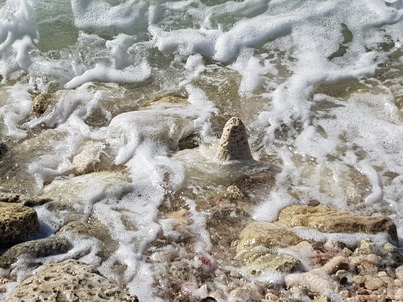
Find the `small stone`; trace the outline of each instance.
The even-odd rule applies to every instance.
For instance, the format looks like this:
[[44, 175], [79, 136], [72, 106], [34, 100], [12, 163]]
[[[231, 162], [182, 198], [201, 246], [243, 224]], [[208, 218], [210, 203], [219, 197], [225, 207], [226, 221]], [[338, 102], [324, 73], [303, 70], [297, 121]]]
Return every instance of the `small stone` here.
[[111, 159], [106, 155], [105, 151], [106, 147], [104, 143], [93, 141], [88, 141], [82, 145], [78, 154], [74, 156], [72, 162], [75, 168], [77, 174], [86, 174], [92, 172], [96, 170], [102, 170], [106, 169], [112, 165]]
[[364, 284], [366, 289], [372, 290], [376, 290], [384, 286], [384, 283], [382, 279], [377, 277], [373, 277], [373, 276], [368, 275], [366, 276], [365, 277], [365, 282]]
[[35, 301], [84, 301], [90, 302], [94, 301], [115, 301], [138, 302], [137, 297], [131, 295], [117, 285], [111, 282], [100, 274], [93, 266], [87, 265], [74, 260], [69, 260], [62, 262], [44, 266], [42, 271], [28, 278], [16, 287], [5, 301], [8, 302]]
[[247, 161], [253, 160], [248, 143], [246, 129], [243, 123], [240, 119], [236, 117], [232, 117], [225, 125], [223, 131], [220, 141], [216, 156], [216, 159], [223, 162], [235, 160], [242, 160]]
[[9, 266], [17, 261], [19, 257], [24, 256], [30, 258], [37, 258], [60, 254], [65, 253], [69, 250], [70, 246], [69, 241], [64, 237], [55, 236], [51, 237], [22, 243], [16, 245], [7, 250], [5, 253], [0, 256], [0, 268], [8, 268]]
[[180, 209], [180, 210], [172, 212], [166, 214], [166, 217], [171, 219], [173, 220], [172, 225], [172, 226], [174, 229], [182, 226], [186, 226], [189, 225], [189, 211], [186, 209]]
[[54, 100], [55, 96], [53, 94], [49, 93], [44, 93], [37, 95], [33, 100], [32, 109], [37, 118], [44, 114], [49, 106]]
[[399, 288], [396, 292], [394, 297], [396, 301], [403, 301], [403, 288]]
[[402, 282], [403, 280], [403, 265], [402, 265], [398, 267], [397, 267], [395, 271], [395, 272], [397, 279], [401, 280]]
[[312, 272], [303, 273], [287, 275], [284, 280], [286, 285], [289, 287], [302, 287], [307, 289], [315, 293], [322, 295], [327, 295], [336, 292], [338, 289], [339, 285], [329, 277], [327, 278], [320, 276]]
[[38, 217], [36, 211], [28, 207], [19, 204], [13, 203], [8, 203], [0, 202], [0, 244], [6, 244], [15, 243], [34, 235], [39, 231], [39, 222]]

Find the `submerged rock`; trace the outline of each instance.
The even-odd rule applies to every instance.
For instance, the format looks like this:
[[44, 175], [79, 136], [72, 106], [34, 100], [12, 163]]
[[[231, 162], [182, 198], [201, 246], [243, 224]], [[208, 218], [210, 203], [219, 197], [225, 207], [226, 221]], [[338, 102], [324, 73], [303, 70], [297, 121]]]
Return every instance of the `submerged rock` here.
[[38, 117], [39, 117], [45, 113], [47, 109], [54, 99], [55, 98], [54, 94], [48, 93], [44, 93], [37, 95], [33, 100], [32, 109], [37, 118]]
[[97, 170], [106, 170], [112, 167], [112, 159], [107, 155], [106, 151], [107, 147], [104, 143], [95, 141], [86, 141], [81, 147], [78, 154], [73, 157], [72, 162], [75, 168], [75, 172], [78, 174], [85, 174], [93, 172]]
[[133, 302], [138, 301], [136, 296], [131, 295], [121, 288], [104, 277], [96, 270], [94, 266], [87, 265], [74, 260], [70, 260], [44, 266], [43, 270], [35, 275], [28, 278], [14, 289], [10, 296], [4, 301], [8, 302], [37, 301], [115, 301], [128, 301]]
[[238, 160], [253, 160], [247, 138], [246, 128], [240, 118], [232, 117], [225, 125], [220, 141], [216, 156], [217, 160], [225, 162], [225, 161]]
[[24, 256], [28, 258], [37, 258], [66, 253], [70, 248], [70, 244], [68, 240], [64, 237], [60, 236], [55, 236], [47, 238], [21, 243], [14, 246], [9, 249], [3, 254], [0, 257], [0, 268], [8, 268], [12, 264], [16, 262], [20, 256]]
[[381, 232], [387, 232], [395, 242], [398, 240], [396, 227], [392, 220], [388, 217], [382, 216], [365, 216], [350, 212], [339, 210], [334, 210], [324, 206], [313, 206], [295, 205], [284, 208], [280, 213], [278, 221], [292, 227], [300, 226], [317, 229], [322, 232], [331, 233], [356, 233], [360, 232], [373, 234]]
[[19, 203], [25, 206], [32, 207], [44, 204], [53, 200], [46, 198], [39, 198], [12, 193], [0, 192], [0, 202], [9, 203]]
[[38, 217], [36, 211], [28, 207], [21, 205], [22, 204], [0, 202], [0, 244], [6, 244], [15, 243], [34, 235], [39, 231], [39, 222]]

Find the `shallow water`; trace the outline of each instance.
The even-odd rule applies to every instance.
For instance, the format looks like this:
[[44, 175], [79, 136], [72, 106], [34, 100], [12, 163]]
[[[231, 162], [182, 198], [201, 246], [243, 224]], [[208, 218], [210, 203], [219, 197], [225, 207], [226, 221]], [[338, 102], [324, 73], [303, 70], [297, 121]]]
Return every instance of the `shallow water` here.
[[[200, 0], [166, 1], [161, 0], [93, 1], [10, 0], [0, 2], [0, 122], [1, 138], [9, 147], [9, 152], [0, 162], [2, 190], [49, 196], [60, 200], [63, 206], [37, 206], [42, 225], [42, 236], [47, 236], [71, 220], [98, 221], [108, 228], [113, 243], [104, 257], [99, 257], [99, 239], [74, 238], [74, 249], [65, 255], [41, 259], [46, 263], [74, 257], [86, 262], [99, 264], [102, 273], [126, 286], [143, 301], [152, 301], [164, 296], [164, 289], [149, 290], [159, 272], [145, 259], [161, 236], [176, 235], [165, 213], [185, 207], [189, 211], [193, 222], [189, 227], [195, 253], [209, 255], [215, 249], [206, 228], [205, 213], [238, 179], [250, 196], [247, 210], [253, 219], [274, 221], [281, 207], [292, 204], [308, 204], [316, 202], [336, 208], [350, 209], [365, 214], [389, 215], [398, 227], [399, 237], [403, 231], [401, 203], [403, 198], [403, 131], [402, 124], [403, 94], [403, 53], [402, 48], [403, 0], [345, 1], [279, 1], [257, 0], [220, 1]], [[247, 126], [253, 156], [260, 164], [233, 168], [215, 162], [214, 157], [224, 122], [232, 116], [239, 116]], [[74, 159], [89, 141], [96, 142], [91, 148], [97, 173], [76, 177]], [[31, 110], [34, 95], [55, 92], [54, 100], [44, 114], [38, 117]], [[22, 261], [12, 270], [19, 280], [32, 271], [24, 271], [27, 264]], [[256, 174], [266, 175], [252, 185], [238, 178]], [[160, 98], [167, 95], [181, 97], [172, 102]]]

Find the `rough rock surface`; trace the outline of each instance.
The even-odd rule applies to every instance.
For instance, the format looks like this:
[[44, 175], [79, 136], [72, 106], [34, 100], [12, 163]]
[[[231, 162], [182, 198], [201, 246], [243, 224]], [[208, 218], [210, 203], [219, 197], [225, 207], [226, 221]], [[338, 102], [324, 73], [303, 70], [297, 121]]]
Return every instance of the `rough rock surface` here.
[[243, 123], [240, 119], [236, 117], [232, 117], [225, 125], [220, 141], [218, 151], [217, 149], [216, 159], [223, 162], [227, 161], [236, 160], [253, 160], [248, 143], [246, 129]]
[[77, 174], [84, 174], [92, 172], [96, 170], [105, 170], [111, 167], [112, 163], [110, 159], [106, 154], [106, 147], [104, 143], [93, 141], [89, 141], [85, 143], [80, 149], [78, 154], [73, 157], [72, 162], [75, 168]]
[[240, 240], [237, 247], [237, 253], [244, 251], [248, 251], [253, 248], [261, 246], [265, 248], [285, 247], [294, 245], [298, 243], [301, 239], [291, 230], [285, 227], [275, 223], [263, 222], [253, 222], [246, 227], [240, 234]]
[[43, 270], [35, 275], [28, 278], [14, 289], [10, 296], [5, 300], [6, 302], [51, 301], [118, 301], [138, 301], [137, 297], [130, 295], [121, 288], [114, 284], [98, 273], [96, 269], [92, 266], [84, 264], [74, 260], [69, 260], [64, 262], [44, 266]]
[[19, 194], [3, 192], [0, 192], [0, 202], [11, 203], [19, 203], [25, 206], [31, 207], [45, 204], [46, 203], [52, 201], [51, 199], [45, 198], [36, 198], [31, 196], [27, 196]]
[[290, 272], [293, 270], [299, 265], [299, 261], [290, 255], [284, 255], [276, 253], [278, 248], [296, 245], [301, 240], [293, 231], [278, 224], [266, 222], [253, 222], [246, 227], [240, 234], [240, 240], [237, 246], [237, 252], [238, 254], [236, 258], [244, 263], [246, 271], [252, 274], [259, 274], [268, 271]]
[[359, 232], [375, 234], [381, 232], [388, 232], [391, 237], [394, 241], [397, 241], [397, 233], [396, 226], [390, 218], [383, 216], [365, 216], [350, 212], [338, 210], [334, 210], [324, 206], [313, 206], [295, 205], [284, 208], [280, 213], [278, 221], [292, 227], [300, 226], [317, 229], [322, 232], [333, 233], [354, 233]]
[[53, 94], [47, 93], [43, 93], [38, 95], [33, 99], [32, 108], [32, 109], [36, 116], [39, 117], [43, 114], [44, 114], [47, 109], [55, 97]]
[[0, 268], [8, 268], [12, 264], [17, 261], [20, 256], [24, 256], [30, 258], [37, 258], [49, 256], [59, 254], [65, 253], [69, 250], [70, 246], [69, 241], [65, 237], [57, 236], [46, 238], [27, 242], [21, 243], [14, 246], [9, 249], [3, 254], [0, 257]]
[[12, 203], [8, 203], [0, 202], [0, 244], [6, 244], [15, 243], [24, 239], [25, 238], [35, 235], [39, 230], [39, 224], [38, 217], [36, 211], [28, 207], [18, 204]]

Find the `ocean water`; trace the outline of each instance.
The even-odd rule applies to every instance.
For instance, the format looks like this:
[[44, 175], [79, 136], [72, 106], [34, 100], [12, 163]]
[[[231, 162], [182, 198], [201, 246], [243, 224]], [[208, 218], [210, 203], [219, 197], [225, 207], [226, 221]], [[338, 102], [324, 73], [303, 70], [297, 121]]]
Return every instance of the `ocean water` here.
[[[164, 211], [177, 198], [187, 208], [192, 219], [188, 232], [193, 235], [193, 253], [210, 256], [213, 245], [206, 226], [206, 212], [209, 200], [219, 197], [239, 175], [270, 170], [272, 174], [251, 196], [250, 215], [255, 220], [275, 221], [279, 210], [287, 205], [319, 203], [335, 208], [352, 210], [366, 215], [377, 214], [390, 216], [397, 226], [399, 236], [403, 235], [403, 117], [403, 0], [304, 0], [176, 0], [0, 0], [0, 122], [1, 140], [8, 145], [9, 152], [1, 161], [0, 185], [2, 190], [42, 196], [49, 195], [70, 206], [61, 207], [44, 205], [37, 208], [42, 225], [41, 236], [49, 236], [69, 221], [96, 222], [103, 224], [110, 232], [109, 254], [101, 257], [98, 250], [107, 243], [95, 238], [69, 238], [75, 244], [68, 254], [41, 259], [43, 264], [71, 258], [98, 265], [103, 274], [125, 286], [142, 301], [162, 301], [164, 288], [155, 289], [157, 270], [145, 256], [150, 247], [162, 236], [176, 235]], [[217, 163], [214, 158], [222, 128], [226, 120], [233, 116], [240, 117], [247, 127], [253, 157], [257, 162], [255, 166]], [[74, 159], [90, 141], [92, 154], [100, 163], [95, 170], [103, 172], [74, 176]], [[32, 98], [41, 93], [53, 93], [55, 100], [41, 117], [32, 113]], [[33, 271], [31, 262], [21, 260], [10, 270], [18, 280], [10, 285], [10, 290]], [[163, 96], [176, 96], [183, 101], [163, 102]], [[180, 147], [190, 137], [196, 143]]]

